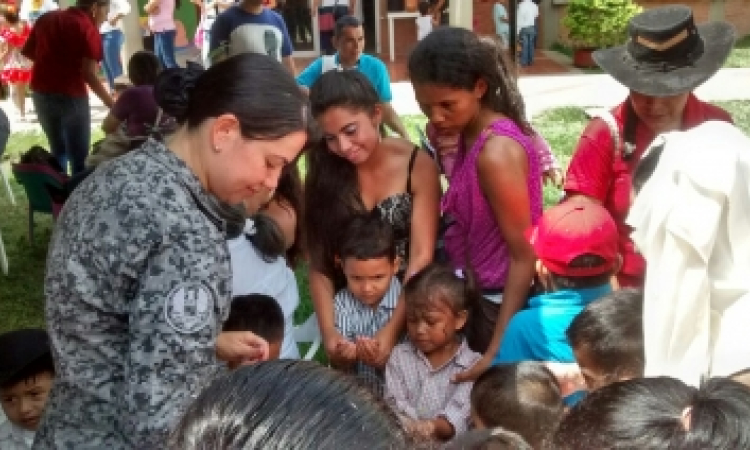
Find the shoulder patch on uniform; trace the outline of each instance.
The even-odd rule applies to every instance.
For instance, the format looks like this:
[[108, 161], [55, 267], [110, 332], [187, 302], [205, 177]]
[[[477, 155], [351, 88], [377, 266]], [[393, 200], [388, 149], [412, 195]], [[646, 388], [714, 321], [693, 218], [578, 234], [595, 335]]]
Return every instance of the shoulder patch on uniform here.
[[166, 322], [177, 332], [185, 334], [191, 334], [200, 331], [214, 320], [214, 314], [215, 302], [213, 294], [209, 288], [200, 283], [194, 283], [190, 284], [180, 284], [170, 292], [166, 298], [164, 308]]

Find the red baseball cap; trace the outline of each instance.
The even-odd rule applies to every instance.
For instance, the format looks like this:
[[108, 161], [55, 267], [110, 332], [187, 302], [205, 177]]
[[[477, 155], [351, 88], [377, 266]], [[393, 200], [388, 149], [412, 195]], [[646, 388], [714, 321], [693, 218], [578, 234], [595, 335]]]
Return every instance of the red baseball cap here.
[[[568, 200], [545, 211], [537, 226], [526, 233], [538, 259], [553, 273], [564, 276], [579, 277], [596, 276], [612, 271], [617, 264], [619, 252], [618, 247], [619, 236], [616, 224], [607, 210], [593, 201], [579, 200]], [[575, 258], [587, 254], [598, 255], [607, 262], [597, 267], [570, 267], [569, 265]]]

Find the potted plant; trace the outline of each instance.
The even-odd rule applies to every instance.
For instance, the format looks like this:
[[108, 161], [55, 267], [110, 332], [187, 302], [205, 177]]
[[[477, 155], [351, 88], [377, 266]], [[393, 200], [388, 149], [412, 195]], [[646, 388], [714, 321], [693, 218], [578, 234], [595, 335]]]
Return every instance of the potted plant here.
[[574, 50], [573, 58], [575, 67], [596, 67], [590, 55], [594, 50], [623, 44], [627, 39], [627, 28], [629, 20], [642, 10], [633, 0], [569, 0], [563, 24], [568, 30], [568, 36]]

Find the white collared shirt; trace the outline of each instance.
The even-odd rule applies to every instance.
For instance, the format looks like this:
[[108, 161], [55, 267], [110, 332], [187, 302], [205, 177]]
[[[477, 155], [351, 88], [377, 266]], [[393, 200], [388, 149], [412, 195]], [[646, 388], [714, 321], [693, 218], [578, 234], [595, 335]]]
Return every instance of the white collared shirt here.
[[524, 0], [518, 5], [517, 25], [517, 29], [519, 32], [524, 28], [531, 27], [535, 25], [535, 21], [539, 14], [539, 10], [537, 5], [533, 1], [529, 0]]
[[106, 33], [117, 29], [122, 30], [122, 19], [118, 19], [114, 26], [111, 25], [109, 21], [113, 18], [119, 15], [125, 15], [130, 14], [131, 6], [128, 0], [111, 0], [110, 4], [106, 22], [105, 20], [100, 27], [100, 33]]

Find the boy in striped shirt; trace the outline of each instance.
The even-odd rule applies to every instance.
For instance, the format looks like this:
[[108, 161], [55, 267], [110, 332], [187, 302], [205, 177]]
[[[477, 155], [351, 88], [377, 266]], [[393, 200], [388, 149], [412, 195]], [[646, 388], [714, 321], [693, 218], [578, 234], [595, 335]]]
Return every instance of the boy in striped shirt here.
[[389, 223], [376, 214], [354, 217], [344, 231], [338, 253], [338, 262], [346, 279], [346, 287], [337, 293], [334, 300], [335, 325], [342, 338], [332, 353], [328, 355], [333, 367], [354, 374], [362, 383], [376, 394], [382, 396], [384, 377], [383, 368], [368, 364], [368, 355], [377, 344], [373, 337], [390, 319], [396, 307], [401, 290], [401, 284], [396, 276], [399, 266], [399, 259], [396, 254], [393, 232]]

